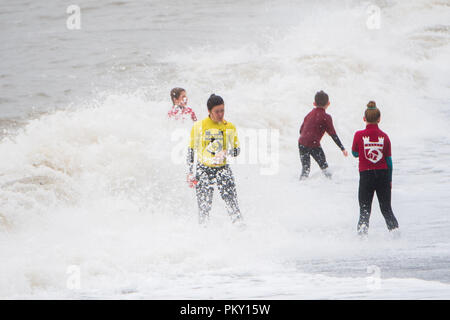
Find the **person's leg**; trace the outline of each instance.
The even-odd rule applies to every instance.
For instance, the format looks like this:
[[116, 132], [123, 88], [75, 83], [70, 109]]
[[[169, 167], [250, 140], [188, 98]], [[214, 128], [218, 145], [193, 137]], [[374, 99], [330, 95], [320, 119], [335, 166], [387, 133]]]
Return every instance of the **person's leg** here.
[[218, 170], [216, 177], [218, 189], [223, 200], [225, 201], [228, 213], [231, 218], [233, 223], [241, 219], [242, 217], [239, 208], [238, 204], [236, 187], [234, 177], [230, 167], [227, 165]]
[[373, 178], [373, 170], [368, 171], [364, 171], [360, 172], [359, 191], [358, 193], [360, 210], [360, 215], [357, 228], [358, 234], [363, 235], [368, 233], [370, 215], [371, 213], [371, 207], [375, 190]]
[[328, 166], [326, 159], [325, 154], [322, 148], [320, 147], [316, 148], [311, 148], [311, 155], [317, 163], [325, 176], [328, 178], [331, 178], [331, 173], [327, 170]]
[[310, 157], [309, 148], [299, 144], [298, 146], [299, 148], [299, 153], [302, 166], [302, 172], [300, 178], [300, 180], [304, 179], [308, 177], [310, 172]]
[[398, 222], [393, 212], [391, 205], [391, 183], [390, 185], [388, 170], [377, 170], [377, 177], [376, 192], [380, 207], [381, 212], [385, 219], [388, 230], [390, 231], [398, 228]]
[[214, 190], [213, 183], [214, 176], [211, 168], [200, 165], [197, 167], [197, 171], [196, 178], [198, 182], [196, 186], [196, 194], [199, 211], [199, 223], [202, 224], [207, 222], [209, 218], [209, 213], [211, 209], [212, 205], [213, 193]]

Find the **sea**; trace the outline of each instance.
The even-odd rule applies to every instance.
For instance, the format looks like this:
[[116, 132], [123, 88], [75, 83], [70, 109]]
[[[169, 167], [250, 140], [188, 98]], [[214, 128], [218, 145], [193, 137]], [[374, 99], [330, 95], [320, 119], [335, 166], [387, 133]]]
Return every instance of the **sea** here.
[[[450, 0], [323, 0], [319, 1], [267, 0], [151, 0], [147, 1], [97, 0], [52, 1], [0, 0], [0, 270], [0, 299], [450, 299]], [[397, 235], [390, 234], [374, 197], [368, 238], [359, 238], [356, 231], [359, 215], [358, 192], [358, 159], [345, 156], [326, 133], [321, 141], [333, 179], [326, 179], [312, 160], [310, 179], [299, 181], [301, 169], [297, 143], [301, 122], [312, 108], [316, 91], [327, 91], [331, 103], [328, 110], [340, 139], [350, 153], [355, 131], [366, 128], [363, 117], [367, 102], [374, 99], [381, 112], [380, 128], [391, 137], [393, 165], [392, 206], [400, 227]], [[236, 126], [242, 153], [230, 162], [245, 225], [234, 225], [216, 188], [209, 224], [199, 225], [195, 191], [186, 184], [187, 165], [185, 160], [192, 120], [170, 120], [167, 115], [172, 105], [169, 93], [173, 87], [185, 88], [190, 106], [200, 120], [208, 116], [206, 101], [213, 92], [225, 100], [225, 119]]]

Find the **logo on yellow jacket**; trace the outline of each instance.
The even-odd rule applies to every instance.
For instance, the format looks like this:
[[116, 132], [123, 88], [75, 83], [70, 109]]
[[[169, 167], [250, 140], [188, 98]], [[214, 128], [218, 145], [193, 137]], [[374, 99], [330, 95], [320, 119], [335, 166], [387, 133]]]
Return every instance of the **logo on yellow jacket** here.
[[235, 127], [232, 123], [225, 121], [221, 123], [217, 123], [213, 121], [208, 117], [195, 123], [191, 131], [190, 147], [197, 152], [198, 161], [204, 165], [212, 167], [219, 167], [226, 164], [226, 158], [217, 163], [216, 155], [224, 150], [228, 151], [239, 147], [239, 143]]

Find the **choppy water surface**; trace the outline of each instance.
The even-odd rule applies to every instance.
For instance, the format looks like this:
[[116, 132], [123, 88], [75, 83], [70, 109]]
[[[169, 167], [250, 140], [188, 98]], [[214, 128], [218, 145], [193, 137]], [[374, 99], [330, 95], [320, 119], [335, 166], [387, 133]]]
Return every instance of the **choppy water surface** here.
[[[187, 4], [183, 1], [81, 1], [81, 30], [66, 29], [66, 2], [38, 3], [27, 1], [1, 2], [0, 19], [1, 55], [0, 66], [0, 297], [5, 298], [265, 298], [379, 298], [448, 299], [450, 291], [449, 153], [448, 128], [449, 106], [449, 1], [349, 1], [297, 2], [291, 1], [192, 1]], [[263, 175], [259, 164], [233, 163], [240, 203], [247, 225], [245, 231], [231, 226], [220, 198], [215, 199], [210, 227], [199, 228], [194, 192], [186, 186], [183, 160], [174, 159], [174, 150], [185, 148], [176, 132], [190, 131], [190, 123], [174, 123], [166, 119], [170, 89], [178, 85], [187, 88], [190, 104], [200, 118], [207, 116], [205, 102], [212, 91], [225, 97], [227, 118], [242, 132], [263, 128], [279, 131], [279, 160], [275, 174]], [[329, 136], [322, 143], [335, 178], [330, 182], [323, 178], [313, 162], [311, 180], [299, 183], [300, 164], [296, 142], [301, 121], [312, 107], [313, 94], [322, 88], [329, 93], [332, 104], [329, 110], [343, 144], [350, 149], [354, 131], [363, 128], [362, 116], [367, 100], [376, 100], [382, 112], [381, 127], [392, 140], [394, 168], [392, 205], [402, 230], [400, 239], [389, 236], [375, 200], [368, 240], [362, 241], [356, 237], [358, 172], [356, 159], [344, 158]], [[367, 28], [369, 4], [380, 8], [380, 29]], [[80, 272], [81, 288], [73, 291], [69, 284], [73, 266]], [[244, 141], [242, 157], [248, 157], [250, 147]]]

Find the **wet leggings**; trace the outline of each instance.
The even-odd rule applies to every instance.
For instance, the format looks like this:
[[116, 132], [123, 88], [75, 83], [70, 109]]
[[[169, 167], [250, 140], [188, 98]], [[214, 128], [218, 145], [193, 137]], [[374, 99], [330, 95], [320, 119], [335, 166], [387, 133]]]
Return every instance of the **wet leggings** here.
[[198, 164], [196, 176], [198, 182], [196, 186], [196, 194], [199, 211], [199, 222], [203, 223], [208, 220], [210, 211], [212, 206], [213, 193], [215, 184], [217, 185], [219, 192], [226, 205], [228, 213], [234, 223], [241, 218], [241, 216], [238, 204], [236, 188], [234, 178], [231, 170], [228, 165], [221, 167], [209, 167]]
[[310, 156], [312, 156], [322, 170], [325, 175], [330, 178], [331, 174], [326, 170], [328, 166], [324, 152], [321, 147], [312, 148], [303, 146], [304, 145], [299, 144], [299, 150], [300, 158], [302, 166], [302, 171], [300, 179], [309, 177], [311, 163], [310, 162]]
[[360, 172], [359, 193], [360, 216], [357, 228], [359, 234], [367, 234], [369, 226], [369, 222], [373, 197], [375, 192], [376, 192], [380, 207], [381, 212], [383, 215], [389, 230], [392, 230], [398, 228], [398, 224], [391, 207], [391, 185], [388, 170], [369, 170]]

